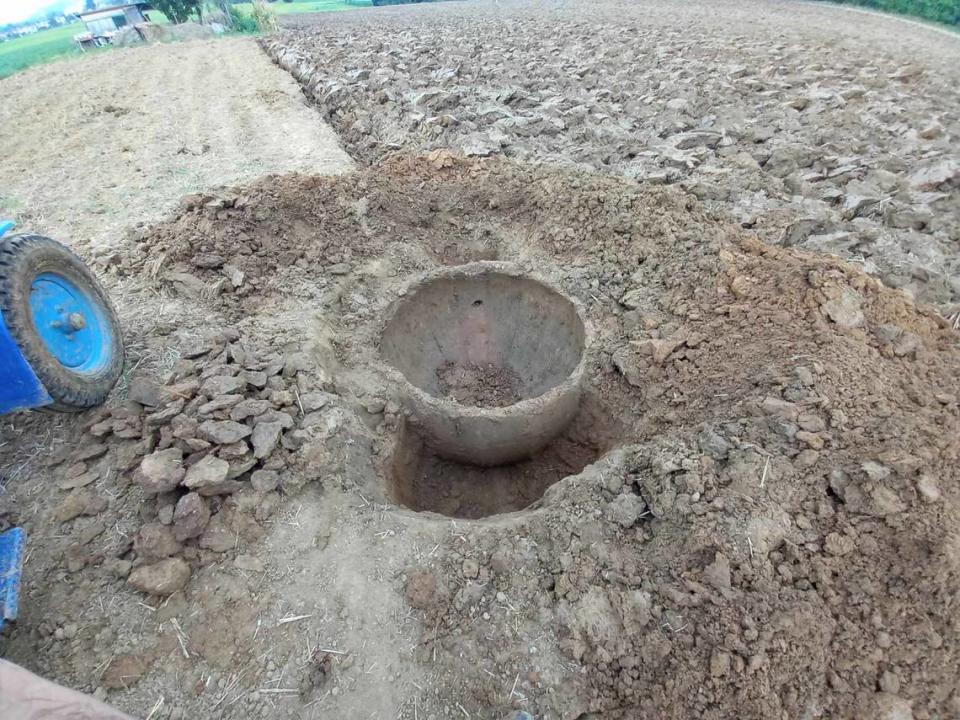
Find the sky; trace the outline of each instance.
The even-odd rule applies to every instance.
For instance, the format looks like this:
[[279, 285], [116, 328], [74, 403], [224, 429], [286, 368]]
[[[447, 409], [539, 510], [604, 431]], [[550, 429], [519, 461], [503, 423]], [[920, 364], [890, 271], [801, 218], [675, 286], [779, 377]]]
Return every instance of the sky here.
[[[51, 5], [61, 5], [55, 0], [0, 0], [0, 24], [6, 24], [25, 20], [35, 13], [42, 10]], [[70, 5], [82, 5], [82, 2], [78, 1]]]

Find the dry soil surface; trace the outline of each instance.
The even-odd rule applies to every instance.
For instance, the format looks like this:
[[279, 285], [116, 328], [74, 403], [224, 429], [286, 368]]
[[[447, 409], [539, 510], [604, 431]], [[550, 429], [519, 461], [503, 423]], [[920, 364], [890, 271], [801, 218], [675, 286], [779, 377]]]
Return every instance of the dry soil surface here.
[[155, 45], [87, 56], [79, 60], [38, 66], [0, 81], [0, 215], [16, 219], [23, 228], [50, 235], [78, 249], [96, 248], [101, 253], [120, 246], [130, 225], [157, 220], [173, 209], [182, 195], [226, 183], [246, 181], [270, 172], [291, 171], [334, 173], [352, 169], [352, 161], [339, 146], [337, 137], [307, 104], [294, 80], [271, 64], [251, 38]]
[[647, 183], [678, 184], [710, 206], [724, 209], [771, 244], [799, 246], [848, 258], [892, 286], [905, 288], [951, 315], [960, 311], [960, 152], [960, 36], [891, 17], [798, 2], [682, 2], [647, 0], [639, 2], [448, 3], [325, 16], [297, 16], [284, 20], [292, 29], [264, 41], [269, 53], [297, 77], [358, 158], [379, 158], [401, 149], [457, 148], [474, 156], [499, 155], [627, 176]]
[[[0, 652], [17, 663], [151, 720], [279, 718], [503, 719], [521, 708], [539, 718], [945, 718], [960, 715], [958, 592], [960, 585], [960, 335], [940, 313], [854, 266], [777, 241], [800, 207], [822, 221], [863, 184], [890, 183], [896, 197], [810, 235], [871, 232], [951, 258], [957, 193], [952, 174], [922, 192], [903, 186], [916, 170], [954, 158], [956, 87], [928, 90], [934, 72], [952, 78], [945, 35], [918, 44], [915, 26], [806, 5], [596, 5], [585, 18], [573, 6], [540, 4], [535, 14], [509, 6], [449, 4], [324, 18], [329, 28], [286, 36], [271, 51], [303, 63], [311, 94], [364, 157], [381, 160], [401, 147], [456, 141], [462, 121], [443, 120], [436, 140], [406, 92], [457, 93], [468, 112], [493, 81], [475, 74], [511, 49], [522, 69], [491, 102], [518, 157], [563, 161], [567, 169], [450, 153], [389, 157], [379, 165], [335, 178], [293, 173], [184, 197], [171, 219], [102, 242], [91, 228], [85, 242], [112, 247], [93, 262], [117, 294], [130, 350], [127, 373], [107, 407], [76, 416], [14, 415], [0, 425], [0, 524], [21, 523], [30, 536], [21, 618], [0, 636]], [[417, 438], [378, 355], [379, 334], [391, 304], [425, 271], [476, 260], [511, 261], [580, 301], [590, 334], [584, 408], [564, 438], [526, 463], [487, 471], [435, 460]], [[618, 52], [638, 46], [620, 101], [597, 94], [608, 77], [587, 67], [607, 45], [597, 40], [623, 26]], [[771, 118], [772, 134], [716, 129], [709, 94], [733, 81], [745, 99], [724, 102]], [[867, 106], [841, 113], [840, 90], [822, 98], [811, 90], [837, 62], [841, 88], [863, 85]], [[905, 285], [942, 306], [952, 275], [931, 265]], [[579, 98], [589, 111], [551, 115], [534, 83], [580, 78], [549, 93]], [[635, 111], [649, 137], [625, 160], [618, 122]], [[900, 133], [856, 124], [901, 104], [911, 107]], [[903, 236], [885, 209], [898, 203], [934, 218]], [[395, 147], [366, 146], [348, 121], [362, 112], [376, 144], [402, 120]], [[323, 60], [342, 87], [336, 104], [309, 81]], [[927, 140], [910, 129], [921, 109], [942, 127]], [[738, 192], [723, 201], [690, 189], [730, 181]], [[606, 131], [614, 131], [609, 168], [590, 161]], [[740, 176], [722, 150], [728, 146], [756, 161]], [[755, 222], [740, 213], [744, 186], [760, 198]], [[286, 78], [284, 106], [306, 110]], [[214, 129], [230, 126], [237, 108], [211, 118]], [[446, 46], [459, 49], [457, 65], [436, 59]], [[622, 176], [638, 158], [653, 175]], [[369, 91], [378, 67], [391, 71], [383, 87]], [[791, 169], [782, 179], [769, 170], [771, 156]], [[730, 64], [746, 66], [749, 74], [723, 81]], [[51, 197], [64, 177], [53, 171], [44, 197]], [[132, 51], [187, 53], [192, 45]], [[591, 132], [572, 136], [550, 119]], [[571, 67], [553, 68], [537, 47]], [[796, 146], [818, 150], [809, 166]], [[656, 84], [636, 97], [631, 81]], [[824, 157], [834, 125], [842, 136]]]
[[[147, 230], [104, 273], [140, 278], [155, 310], [129, 329], [142, 354], [126, 388], [108, 407], [73, 418], [16, 416], [3, 425], [8, 517], [32, 533], [22, 617], [2, 641], [6, 656], [136, 714], [165, 718], [503, 718], [522, 708], [541, 718], [946, 718], [960, 713], [957, 679], [958, 497], [960, 335], [934, 312], [843, 262], [769, 245], [675, 188], [650, 188], [622, 179], [437, 153], [334, 178], [277, 175], [242, 188], [187, 198], [178, 218]], [[439, 470], [417, 442], [376, 352], [386, 310], [419, 274], [480, 257], [512, 262], [580, 300], [591, 336], [586, 403], [567, 443], [518, 466], [487, 471], [445, 462]], [[528, 509], [474, 521], [458, 519], [518, 508]], [[433, 489], [416, 494], [421, 476]]]

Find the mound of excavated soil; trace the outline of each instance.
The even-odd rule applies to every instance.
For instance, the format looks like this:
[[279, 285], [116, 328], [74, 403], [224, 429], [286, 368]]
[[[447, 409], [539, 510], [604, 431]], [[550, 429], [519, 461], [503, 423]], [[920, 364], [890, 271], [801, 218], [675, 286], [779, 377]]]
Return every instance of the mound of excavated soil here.
[[[161, 694], [186, 716], [298, 717], [313, 707], [319, 716], [502, 717], [520, 707], [540, 718], [635, 717], [947, 717], [960, 712], [955, 668], [960, 636], [955, 612], [960, 586], [960, 408], [955, 384], [960, 372], [960, 335], [934, 312], [843, 262], [770, 246], [671, 188], [652, 188], [621, 179], [435, 153], [423, 158], [398, 158], [346, 178], [283, 176], [186, 202], [178, 217], [141, 233], [133, 250], [109, 271], [142, 281], [161, 302], [186, 308], [177, 327], [145, 318], [136, 342], [181, 356], [164, 372], [136, 369], [127, 403], [65, 422], [66, 431], [103, 433], [55, 456], [61, 464], [32, 471], [26, 461], [9, 489], [29, 530], [57, 536], [39, 546], [31, 566], [30, 611], [5, 642], [8, 655], [87, 689], [106, 687], [120, 707], [145, 714]], [[586, 418], [578, 420], [576, 443], [598, 461], [551, 485], [532, 473], [583, 467], [583, 456], [560, 445], [516, 472], [431, 464], [403, 479], [408, 502], [460, 517], [535, 503], [523, 512], [471, 523], [398, 509], [387, 479], [400, 451], [407, 422], [379, 369], [377, 346], [388, 306], [416, 273], [481, 257], [508, 260], [562, 288], [583, 305], [589, 333]], [[190, 329], [223, 317], [236, 325], [197, 348]], [[45, 419], [17, 417], [3, 433], [43, 435]], [[85, 593], [110, 598], [110, 612], [68, 599]], [[88, 475], [80, 503], [55, 490]], [[13, 466], [13, 445], [0, 447], [0, 464]], [[122, 657], [103, 639], [122, 636]], [[139, 591], [171, 596], [157, 603]]]
[[823, 7], [791, 6], [789, 12], [765, 2], [678, 3], [666, 0], [631, 3], [597, 0], [587, 3], [480, 2], [296, 18], [292, 28], [262, 41], [269, 54], [300, 81], [305, 91], [349, 145], [354, 156], [374, 160], [394, 152], [454, 148], [473, 156], [500, 155], [622, 175], [657, 184], [678, 184], [711, 206], [722, 208], [768, 243], [797, 246], [850, 258], [891, 286], [908, 288], [920, 299], [956, 314], [960, 291], [957, 245], [960, 240], [960, 75], [956, 61], [960, 42], [900, 22]]

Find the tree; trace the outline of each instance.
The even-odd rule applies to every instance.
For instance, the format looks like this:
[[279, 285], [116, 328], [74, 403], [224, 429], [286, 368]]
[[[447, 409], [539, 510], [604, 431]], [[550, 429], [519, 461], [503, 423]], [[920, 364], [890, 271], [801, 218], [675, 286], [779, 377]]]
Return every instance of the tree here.
[[[887, 12], [908, 14], [951, 25], [960, 25], [960, 0], [836, 0], [842, 3], [860, 5]], [[377, 4], [377, 0], [373, 0], [373, 4]]]
[[96, 9], [96, 5], [95, 0], [85, 0], [84, 7], [84, 11], [92, 11]]
[[185, 22], [189, 19], [190, 14], [195, 12], [199, 13], [199, 4], [200, 0], [152, 0], [151, 5], [162, 13], [173, 22], [179, 24]]
[[221, 22], [228, 27], [232, 28], [234, 24], [231, 12], [231, 4], [230, 0], [213, 0], [214, 6], [221, 12], [221, 17], [216, 21]]

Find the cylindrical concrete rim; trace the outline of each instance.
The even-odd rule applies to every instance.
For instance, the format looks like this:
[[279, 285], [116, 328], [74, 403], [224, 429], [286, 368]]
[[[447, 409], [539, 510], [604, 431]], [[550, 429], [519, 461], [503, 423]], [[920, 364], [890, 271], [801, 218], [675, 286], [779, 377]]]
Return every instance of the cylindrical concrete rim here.
[[[473, 406], [434, 396], [415, 385], [379, 351], [381, 371], [396, 385], [415, 422], [440, 455], [456, 461], [479, 465], [493, 466], [522, 460], [540, 450], [566, 428], [578, 409], [582, 382], [586, 372], [587, 350], [592, 339], [581, 304], [553, 283], [512, 263], [499, 261], [479, 261], [459, 266], [446, 267], [423, 274], [408, 283], [389, 306], [379, 330], [380, 338], [402, 304], [420, 287], [439, 279], [469, 278], [491, 273], [499, 274], [538, 283], [570, 303], [583, 330], [583, 346], [579, 361], [573, 370], [563, 381], [537, 396], [503, 407]], [[492, 434], [489, 441], [476, 441], [472, 436]], [[484, 432], [479, 431], [479, 424], [484, 424]]]

